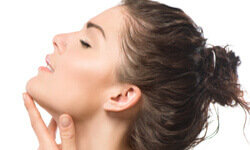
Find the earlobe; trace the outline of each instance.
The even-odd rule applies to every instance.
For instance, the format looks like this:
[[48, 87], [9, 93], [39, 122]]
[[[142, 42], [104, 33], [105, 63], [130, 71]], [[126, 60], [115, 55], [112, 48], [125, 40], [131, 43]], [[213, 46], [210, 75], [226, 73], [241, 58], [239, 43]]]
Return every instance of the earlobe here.
[[112, 111], [117, 112], [125, 110], [130, 108], [136, 104], [140, 99], [141, 95], [141, 91], [137, 86], [133, 85], [129, 85], [124, 88], [123, 86], [123, 88], [119, 94], [116, 94], [116, 96], [111, 97], [104, 103], [103, 108], [107, 111]]

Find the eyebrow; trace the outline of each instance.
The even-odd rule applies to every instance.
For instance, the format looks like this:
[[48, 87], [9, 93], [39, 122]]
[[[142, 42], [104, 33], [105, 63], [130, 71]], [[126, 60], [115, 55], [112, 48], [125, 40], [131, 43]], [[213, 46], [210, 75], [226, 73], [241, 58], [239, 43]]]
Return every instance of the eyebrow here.
[[88, 22], [87, 25], [87, 29], [93, 27], [101, 31], [104, 38], [105, 40], [105, 35], [104, 31], [100, 26], [95, 24], [91, 22]]

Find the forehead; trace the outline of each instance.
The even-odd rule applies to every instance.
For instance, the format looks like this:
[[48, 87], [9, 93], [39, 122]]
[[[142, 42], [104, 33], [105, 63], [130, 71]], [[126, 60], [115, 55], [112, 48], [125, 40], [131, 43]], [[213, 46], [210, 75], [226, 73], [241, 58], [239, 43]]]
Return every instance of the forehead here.
[[124, 8], [121, 6], [116, 6], [104, 11], [98, 15], [89, 20], [89, 22], [93, 22], [93, 23], [98, 25], [104, 30], [107, 40], [117, 38], [115, 39], [119, 38], [119, 33], [122, 29], [122, 26], [124, 22], [123, 17]]

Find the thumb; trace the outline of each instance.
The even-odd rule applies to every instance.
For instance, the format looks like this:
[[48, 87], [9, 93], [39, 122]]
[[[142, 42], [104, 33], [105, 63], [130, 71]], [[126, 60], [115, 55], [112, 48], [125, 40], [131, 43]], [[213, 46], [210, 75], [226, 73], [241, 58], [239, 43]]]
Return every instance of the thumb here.
[[66, 114], [64, 114], [60, 116], [59, 121], [59, 127], [61, 140], [62, 150], [76, 150], [75, 133], [75, 129], [74, 125], [73, 120], [70, 115]]

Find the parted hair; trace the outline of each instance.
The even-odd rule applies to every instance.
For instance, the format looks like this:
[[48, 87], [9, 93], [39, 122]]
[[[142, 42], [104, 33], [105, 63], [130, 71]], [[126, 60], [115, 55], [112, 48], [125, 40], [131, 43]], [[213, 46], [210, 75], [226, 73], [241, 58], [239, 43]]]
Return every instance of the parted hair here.
[[[209, 47], [204, 37], [202, 28], [196, 25], [192, 19], [180, 9], [168, 6], [158, 2], [147, 0], [122, 0], [119, 5], [123, 6], [126, 10], [124, 16], [124, 26], [121, 35], [121, 51], [123, 55], [120, 65], [117, 72], [117, 76], [119, 81], [133, 84], [139, 87], [142, 93], [142, 106], [128, 133], [128, 143], [133, 150], [182, 150], [191, 148], [206, 139], [206, 131], [203, 136], [198, 137], [202, 130], [208, 130], [209, 109], [210, 104], [218, 103], [223, 106], [235, 106], [240, 105], [248, 116], [250, 109], [249, 104], [243, 99], [243, 91], [238, 81], [237, 68], [241, 62], [239, 57], [231, 50], [226, 46], [222, 47], [213, 45]], [[216, 64], [213, 66], [214, 61], [212, 49], [216, 55]]]

